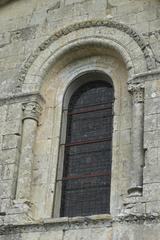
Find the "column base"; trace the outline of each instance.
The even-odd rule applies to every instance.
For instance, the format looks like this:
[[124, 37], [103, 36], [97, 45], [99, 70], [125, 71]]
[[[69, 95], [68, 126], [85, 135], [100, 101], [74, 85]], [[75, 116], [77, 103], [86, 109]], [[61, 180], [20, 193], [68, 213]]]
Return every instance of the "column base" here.
[[18, 199], [13, 201], [14, 207], [20, 209], [24, 212], [28, 212], [30, 209], [32, 205], [32, 204], [29, 200], [25, 199]]
[[25, 199], [16, 199], [18, 200], [13, 200], [13, 206], [12, 204], [11, 208], [8, 209], [7, 214], [27, 214], [29, 217], [31, 214], [31, 209], [32, 203], [29, 201]]
[[133, 197], [142, 196], [142, 186], [134, 186], [136, 187], [132, 187], [128, 189], [128, 193], [129, 197]]
[[31, 207], [32, 204], [28, 201], [25, 199], [16, 199], [18, 200], [13, 200], [13, 204], [12, 205], [6, 212], [6, 216], [4, 218], [4, 223], [7, 224], [26, 224], [34, 222], [34, 220], [32, 216]]

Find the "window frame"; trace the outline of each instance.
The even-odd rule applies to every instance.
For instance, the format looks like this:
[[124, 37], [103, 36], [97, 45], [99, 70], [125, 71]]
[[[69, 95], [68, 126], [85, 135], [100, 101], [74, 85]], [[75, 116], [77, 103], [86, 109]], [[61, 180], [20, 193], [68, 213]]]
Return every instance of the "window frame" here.
[[[63, 97], [62, 109], [61, 122], [60, 136], [59, 147], [58, 159], [56, 176], [55, 183], [55, 191], [53, 205], [53, 211], [52, 213], [54, 218], [59, 218], [60, 216], [61, 205], [62, 185], [62, 181], [57, 181], [57, 179], [62, 179], [63, 175], [64, 160], [65, 146], [67, 127], [68, 107], [70, 99], [74, 93], [79, 88], [83, 85], [89, 82], [97, 81], [97, 80], [103, 81], [107, 82], [111, 84], [113, 88], [113, 102], [114, 100], [114, 88], [113, 83], [111, 79], [106, 73], [98, 71], [91, 71], [87, 73], [84, 73], [73, 80], [66, 90], [66, 91]], [[111, 180], [110, 182], [110, 203], [111, 201]], [[87, 74], [87, 78], [83, 79], [81, 82], [81, 78], [85, 77]], [[112, 124], [114, 123], [114, 119], [112, 117]], [[114, 106], [114, 102], [113, 105], [112, 110], [113, 112]], [[112, 172], [112, 164], [111, 166], [111, 174]], [[112, 134], [112, 142], [113, 140], [113, 133]], [[97, 78], [97, 76], [99, 76], [98, 80]], [[112, 130], [113, 132], [113, 127], [112, 126]], [[110, 206], [110, 210], [111, 212], [111, 208]], [[108, 213], [106, 212], [106, 214], [110, 214]], [[65, 111], [62, 110], [65, 109]]]

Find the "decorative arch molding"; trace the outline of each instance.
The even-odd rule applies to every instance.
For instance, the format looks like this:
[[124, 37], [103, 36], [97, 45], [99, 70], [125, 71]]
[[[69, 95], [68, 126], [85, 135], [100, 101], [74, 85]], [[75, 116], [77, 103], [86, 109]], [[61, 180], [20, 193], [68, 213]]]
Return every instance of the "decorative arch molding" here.
[[[49, 38], [45, 41], [31, 54], [22, 67], [19, 75], [17, 89], [21, 89], [23, 83], [26, 83], [32, 79], [38, 77], [35, 82], [40, 82], [40, 79], [55, 60], [59, 57], [75, 48], [89, 44], [93, 45], [93, 44], [105, 47], [114, 49], [114, 51], [119, 53], [126, 65], [129, 72], [129, 76], [133, 77], [135, 73], [144, 72], [156, 68], [155, 60], [152, 52], [149, 46], [139, 34], [134, 30], [123, 24], [112, 21], [106, 20], [92, 20], [73, 24], [62, 29], [55, 33]], [[100, 28], [105, 26], [106, 35], [99, 33], [98, 37], [93, 33], [87, 37], [87, 32], [90, 32], [90, 29]], [[75, 35], [71, 42], [69, 35], [75, 32], [84, 31], [85, 29], [85, 33], [81, 34], [79, 38]], [[140, 65], [142, 66], [141, 71], [135, 71], [135, 66], [137, 62], [137, 57], [141, 57]], [[66, 36], [66, 42], [59, 45], [58, 42]], [[108, 36], [107, 32], [112, 31], [113, 29], [112, 37]], [[127, 42], [128, 48], [125, 45], [125, 41]], [[119, 39], [116, 38], [120, 35]], [[41, 77], [39, 76], [41, 71]]]

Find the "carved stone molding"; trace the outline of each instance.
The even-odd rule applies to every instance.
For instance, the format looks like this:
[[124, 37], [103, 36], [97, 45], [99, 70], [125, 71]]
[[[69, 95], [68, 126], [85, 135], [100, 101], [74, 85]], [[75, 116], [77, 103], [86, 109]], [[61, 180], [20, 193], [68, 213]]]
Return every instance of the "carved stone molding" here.
[[144, 84], [142, 83], [138, 83], [140, 84], [130, 84], [128, 87], [128, 91], [132, 94], [133, 98], [133, 102], [136, 103], [140, 103], [144, 102]]
[[76, 31], [82, 29], [94, 27], [101, 27], [114, 28], [123, 32], [130, 36], [138, 45], [140, 48], [146, 60], [146, 62], [148, 70], [153, 69], [157, 66], [156, 65], [154, 57], [149, 45], [145, 42], [143, 38], [134, 30], [127, 26], [121, 23], [118, 23], [114, 21], [106, 20], [88, 20], [90, 21], [86, 21], [73, 24], [67, 27], [62, 29], [55, 33], [49, 38], [40, 45], [29, 57], [24, 64], [20, 72], [18, 80], [19, 80], [19, 84], [18, 84], [17, 88], [21, 86], [22, 82], [23, 83], [29, 69], [35, 60], [39, 55], [40, 53], [46, 49], [55, 41], [56, 41], [62, 37], [74, 31]]
[[33, 119], [37, 121], [37, 123], [42, 110], [41, 106], [36, 102], [30, 102], [28, 103], [23, 104], [23, 108], [22, 106], [23, 112], [23, 120], [26, 119]]
[[155, 69], [150, 71], [149, 71], [138, 74], [136, 74], [131, 78], [128, 80], [128, 85], [143, 83], [147, 81], [153, 81], [159, 79], [160, 79], [160, 69]]
[[38, 92], [31, 92], [33, 93], [21, 94], [23, 93], [17, 94], [13, 94], [15, 95], [8, 96], [4, 98], [0, 98], [0, 106], [5, 105], [16, 103], [22, 102], [23, 103], [34, 102], [38, 102], [42, 107], [44, 103], [45, 105], [45, 101], [42, 95]]

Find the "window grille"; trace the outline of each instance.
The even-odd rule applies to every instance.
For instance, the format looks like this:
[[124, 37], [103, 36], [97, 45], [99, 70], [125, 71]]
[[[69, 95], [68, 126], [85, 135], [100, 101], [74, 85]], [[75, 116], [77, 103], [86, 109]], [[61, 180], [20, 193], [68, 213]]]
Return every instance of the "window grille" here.
[[66, 216], [70, 217], [77, 216], [84, 216], [98, 214], [109, 213], [110, 209], [110, 194], [111, 172], [112, 148], [112, 109], [114, 93], [112, 85], [103, 81], [93, 81], [95, 82], [90, 82], [80, 87], [72, 96], [69, 103], [68, 109], [63, 111], [68, 111], [66, 139], [64, 158], [63, 175], [62, 179], [58, 179], [57, 181], [62, 181], [61, 205], [60, 216]]

